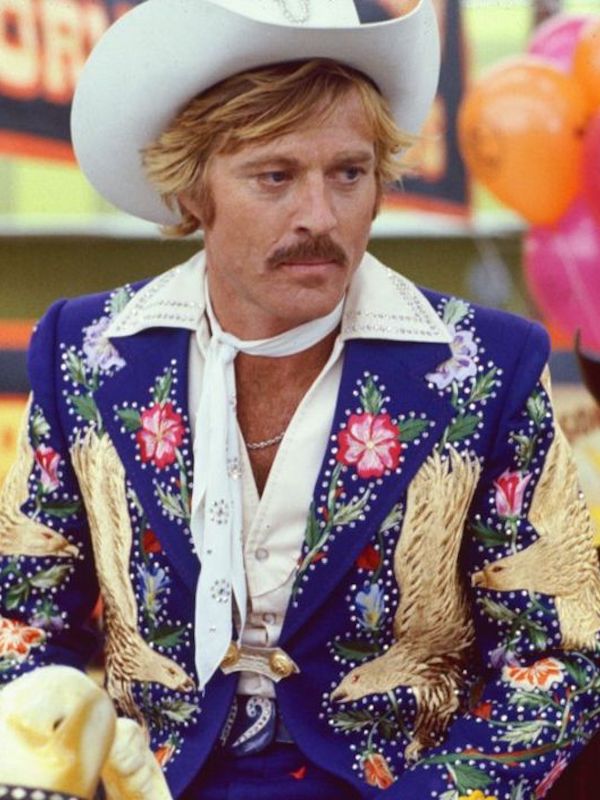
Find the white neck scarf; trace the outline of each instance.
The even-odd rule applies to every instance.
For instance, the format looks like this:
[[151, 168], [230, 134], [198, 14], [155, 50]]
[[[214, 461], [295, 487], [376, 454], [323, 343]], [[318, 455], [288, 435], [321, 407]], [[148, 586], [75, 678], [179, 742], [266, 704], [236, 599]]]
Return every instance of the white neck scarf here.
[[191, 506], [191, 531], [196, 551], [202, 567], [196, 590], [195, 621], [195, 662], [200, 689], [205, 686], [219, 666], [232, 639], [233, 597], [240, 617], [239, 641], [242, 636], [245, 622], [247, 597], [243, 555], [241, 469], [236, 411], [236, 396], [234, 360], [238, 352], [256, 356], [281, 357], [299, 353], [318, 343], [338, 326], [342, 318], [343, 300], [330, 314], [268, 339], [244, 341], [222, 330], [211, 308], [208, 287], [205, 282], [207, 311], [212, 333], [207, 352], [193, 446], [194, 476]]

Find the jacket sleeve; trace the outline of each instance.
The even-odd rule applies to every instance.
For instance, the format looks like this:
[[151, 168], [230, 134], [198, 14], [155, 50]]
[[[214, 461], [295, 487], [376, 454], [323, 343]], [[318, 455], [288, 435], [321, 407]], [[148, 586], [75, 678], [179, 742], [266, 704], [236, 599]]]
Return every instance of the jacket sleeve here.
[[34, 332], [30, 349], [29, 368], [32, 389], [18, 444], [16, 459], [0, 492], [0, 680], [7, 681], [34, 667], [50, 663], [61, 663], [83, 668], [96, 646], [96, 638], [87, 623], [98, 595], [87, 524], [76, 480], [70, 462], [68, 444], [61, 425], [61, 384], [56, 329], [63, 305], [62, 301], [50, 308]]
[[417, 763], [402, 774], [389, 790], [390, 799], [431, 798], [438, 800], [531, 800], [544, 797], [555, 780], [600, 727], [600, 651], [600, 575], [589, 516], [578, 487], [576, 469], [570, 449], [553, 413], [547, 368], [539, 375], [539, 351], [543, 343], [537, 340], [537, 356], [526, 349], [506, 394], [505, 408], [490, 456], [487, 460], [471, 510], [462, 553], [476, 632], [475, 640], [480, 679], [473, 684], [463, 712], [451, 725], [441, 745], [424, 751]]

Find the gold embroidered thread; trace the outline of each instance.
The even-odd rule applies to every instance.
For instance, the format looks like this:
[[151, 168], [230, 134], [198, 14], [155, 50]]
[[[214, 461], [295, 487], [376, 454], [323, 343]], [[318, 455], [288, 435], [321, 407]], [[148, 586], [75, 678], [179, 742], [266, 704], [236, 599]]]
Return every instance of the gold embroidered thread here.
[[78, 556], [78, 548], [58, 532], [25, 515], [20, 509], [29, 497], [28, 481], [34, 465], [34, 453], [28, 438], [29, 414], [32, 400], [30, 396], [25, 412], [18, 440], [17, 456], [0, 489], [0, 554], [5, 555], [69, 557]]
[[153, 650], [143, 639], [137, 629], [138, 610], [129, 572], [129, 561], [133, 537], [127, 501], [124, 468], [108, 436], [99, 437], [92, 427], [75, 442], [71, 451], [72, 462], [79, 481], [89, 520], [98, 577], [103, 597], [106, 631], [106, 661], [107, 689], [121, 710], [129, 716], [143, 723], [142, 715], [134, 700], [131, 689], [132, 681], [158, 682], [175, 691], [185, 692], [194, 690], [194, 682], [175, 661]]
[[410, 686], [416, 699], [417, 709], [413, 738], [405, 750], [406, 759], [416, 759], [424, 747], [432, 745], [445, 730], [458, 706], [458, 691], [464, 680], [463, 671], [474, 641], [474, 632], [458, 567], [458, 558], [465, 521], [481, 470], [478, 460], [468, 455], [461, 455], [451, 447], [447, 458], [435, 453], [425, 462], [409, 486], [403, 528], [394, 556], [394, 574], [402, 595], [394, 619], [394, 642], [384, 655], [357, 667], [347, 674], [332, 694], [332, 699], [344, 702], [355, 700], [370, 694], [388, 692], [401, 685]]
[[[593, 546], [593, 531], [587, 507], [579, 490], [576, 464], [565, 436], [555, 420], [555, 435], [546, 457], [543, 472], [534, 492], [528, 518], [540, 537], [532, 545], [516, 553], [491, 563], [472, 577], [473, 585], [500, 591], [524, 590], [554, 596], [561, 632], [563, 649], [596, 648], [598, 644], [597, 634], [600, 629], [600, 572], [597, 556]], [[549, 375], [546, 370], [541, 380], [549, 393]]]

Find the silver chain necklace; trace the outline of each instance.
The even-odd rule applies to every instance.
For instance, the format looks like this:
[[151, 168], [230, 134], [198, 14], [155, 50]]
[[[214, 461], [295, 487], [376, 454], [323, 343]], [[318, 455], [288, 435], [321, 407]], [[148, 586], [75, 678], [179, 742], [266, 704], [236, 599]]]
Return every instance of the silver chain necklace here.
[[295, 13], [288, 5], [289, 0], [276, 0], [277, 5], [280, 7], [286, 19], [293, 24], [302, 24], [306, 22], [310, 15], [310, 0], [298, 0], [299, 9]]
[[285, 433], [287, 429], [284, 429], [281, 433], [269, 439], [258, 441], [260, 442], [245, 442], [248, 450], [259, 450], [267, 448], [280, 443], [284, 437]]

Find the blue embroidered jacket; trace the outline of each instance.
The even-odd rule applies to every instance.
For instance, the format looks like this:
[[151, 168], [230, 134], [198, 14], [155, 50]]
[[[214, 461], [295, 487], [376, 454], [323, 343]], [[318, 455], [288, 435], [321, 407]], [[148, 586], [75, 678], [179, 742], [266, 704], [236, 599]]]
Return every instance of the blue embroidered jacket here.
[[[363, 340], [348, 341], [330, 442], [307, 514], [306, 537], [280, 642], [301, 670], [277, 684], [277, 698], [288, 730], [309, 759], [353, 784], [363, 797], [432, 798], [439, 800], [522, 800], [540, 797], [600, 725], [599, 685], [600, 582], [591, 531], [565, 438], [555, 424], [545, 369], [549, 344], [539, 325], [429, 292], [425, 293], [452, 334], [452, 345]], [[203, 696], [194, 690], [193, 595], [199, 569], [188, 527], [193, 468], [187, 410], [188, 331], [158, 327], [109, 342], [103, 331], [132, 294], [127, 290], [54, 304], [34, 334], [30, 356], [32, 398], [18, 459], [0, 497], [0, 672], [4, 681], [40, 664], [59, 662], [85, 667], [95, 644], [85, 625], [101, 588], [104, 604], [107, 686], [122, 712], [145, 721], [175, 796], [182, 794], [217, 741], [236, 689], [236, 676], [217, 672]]]

